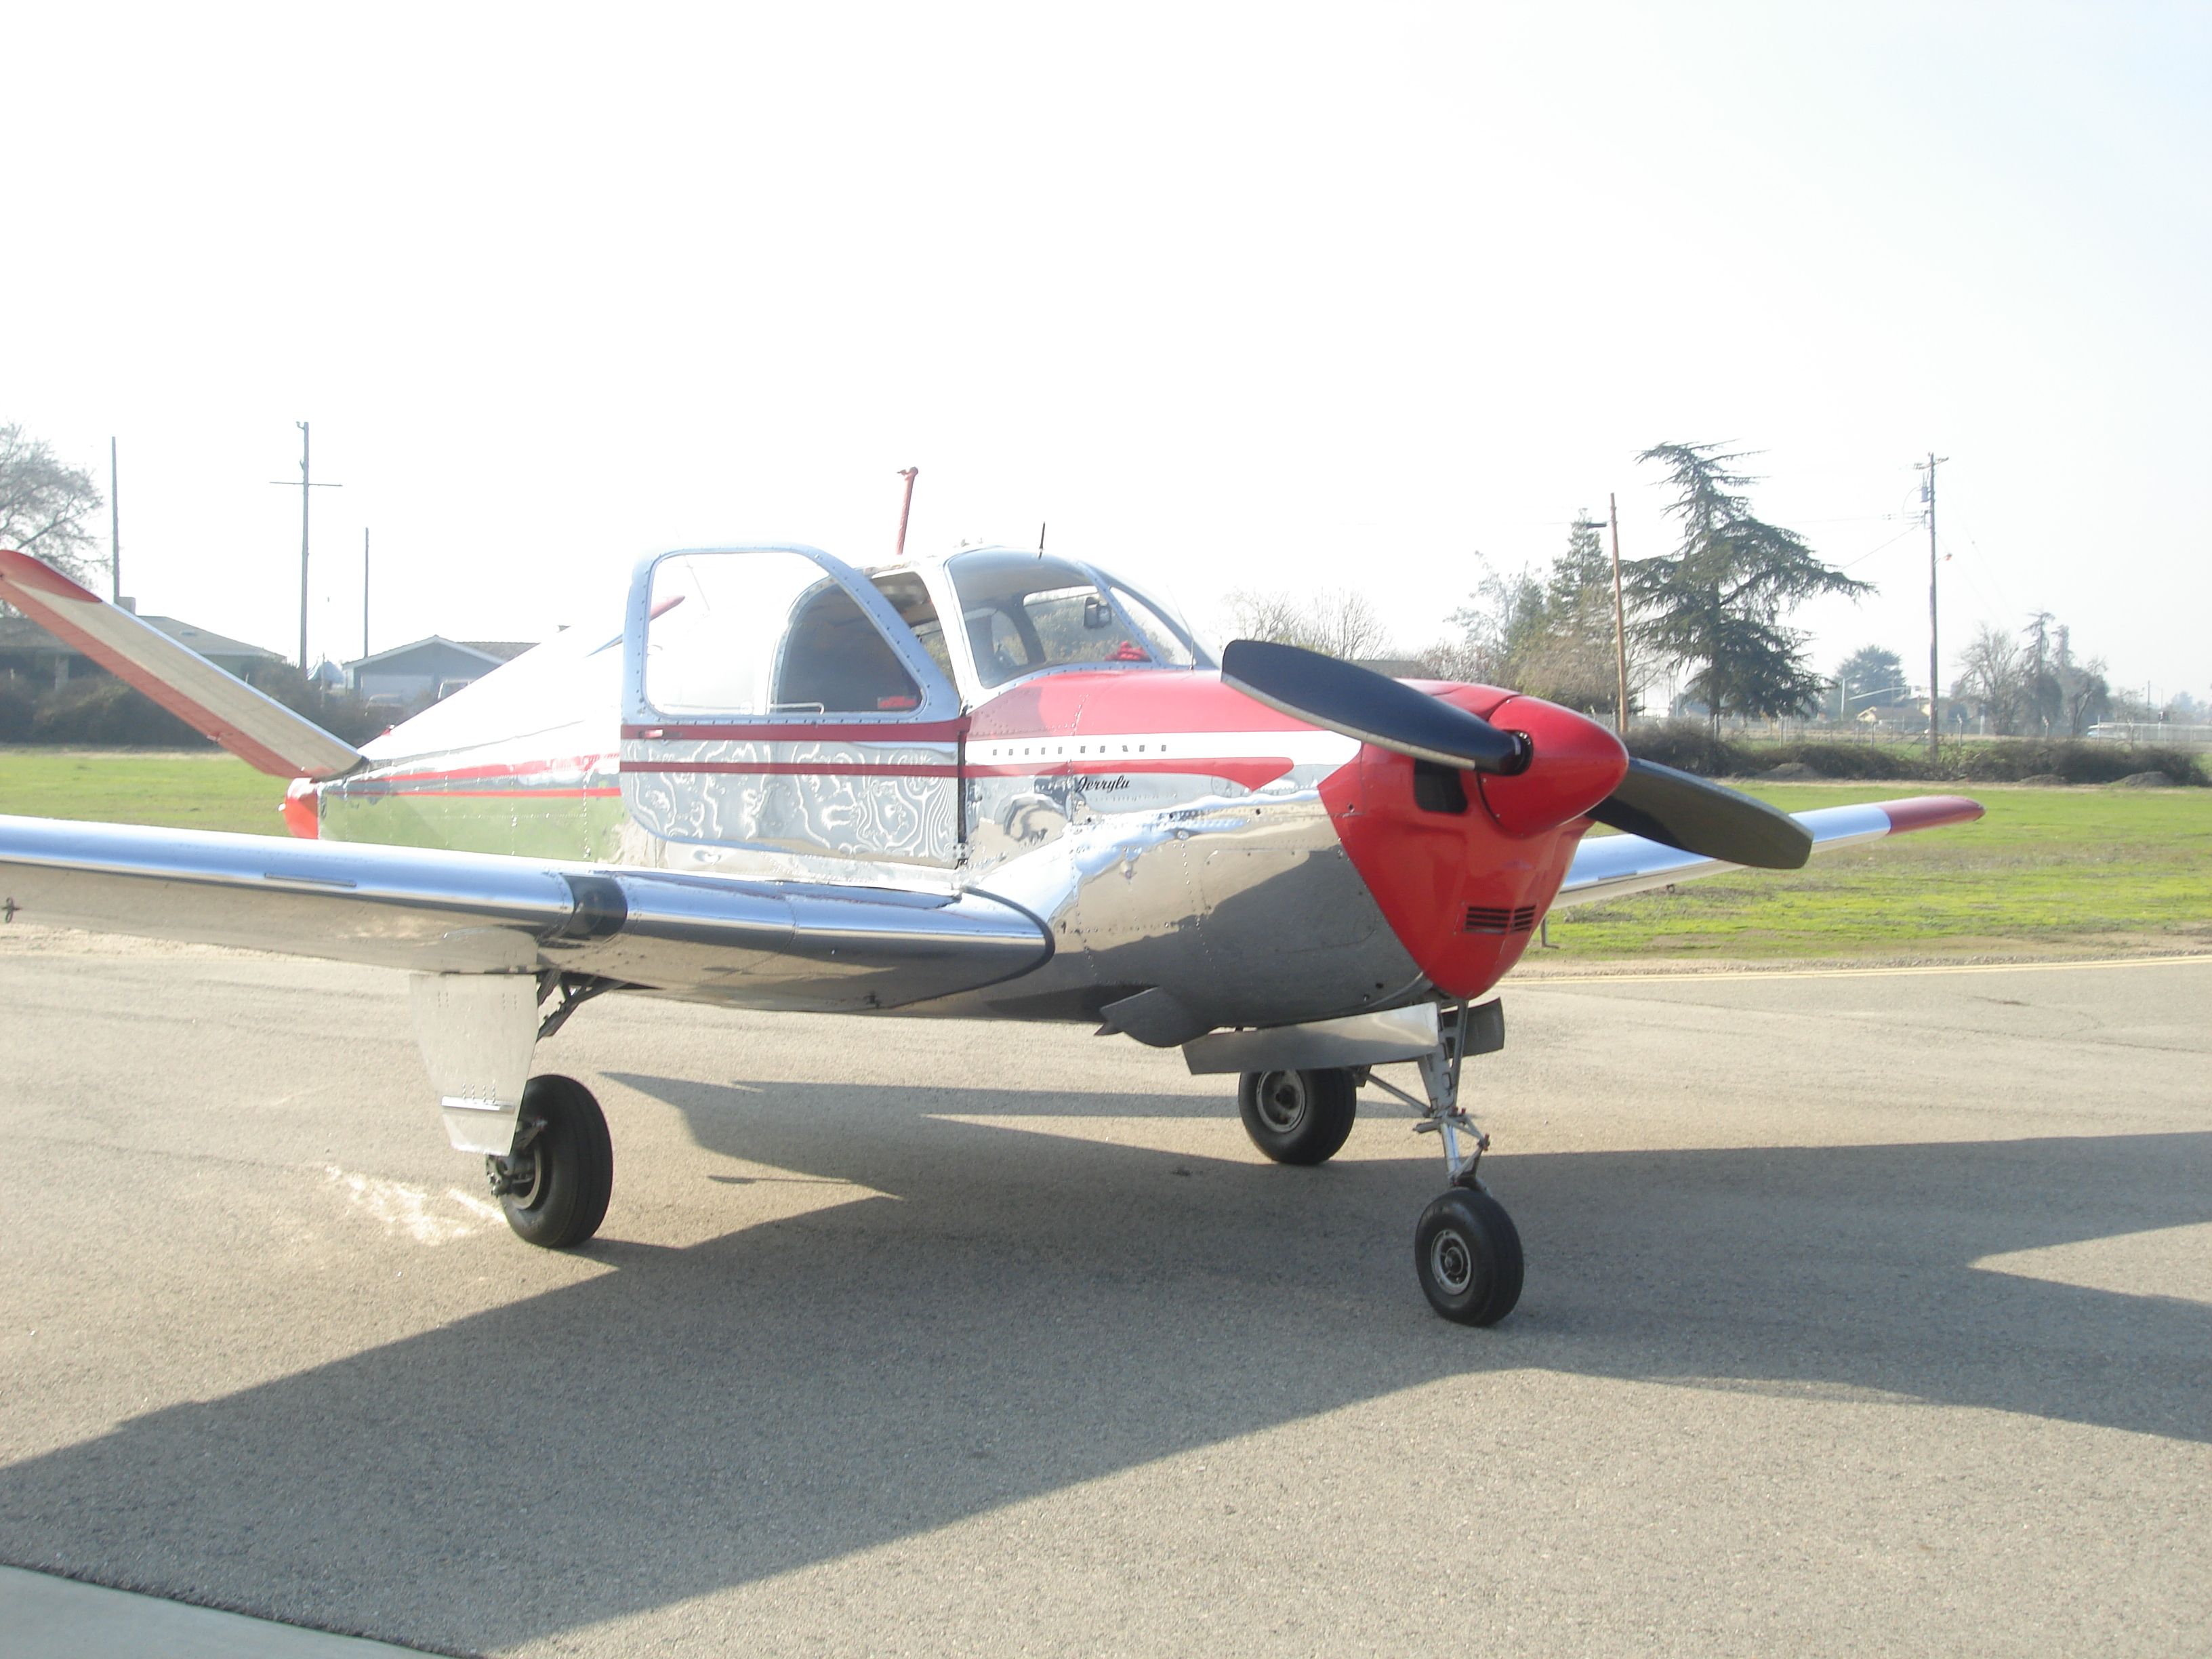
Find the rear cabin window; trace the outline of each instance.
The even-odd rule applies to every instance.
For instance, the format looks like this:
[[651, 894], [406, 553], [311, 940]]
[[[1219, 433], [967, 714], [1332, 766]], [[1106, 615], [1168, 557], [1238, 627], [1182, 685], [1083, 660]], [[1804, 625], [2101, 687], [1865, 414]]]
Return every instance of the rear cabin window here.
[[920, 705], [920, 689], [882, 632], [848, 592], [810, 560], [789, 552], [678, 554], [662, 560], [654, 568], [646, 653], [645, 694], [652, 707], [667, 714], [793, 715], [903, 711]]

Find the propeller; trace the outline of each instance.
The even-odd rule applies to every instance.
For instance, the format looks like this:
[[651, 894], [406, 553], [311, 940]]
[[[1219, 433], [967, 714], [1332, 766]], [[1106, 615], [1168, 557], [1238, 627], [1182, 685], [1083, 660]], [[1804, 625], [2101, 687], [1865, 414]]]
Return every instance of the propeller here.
[[1242, 638], [1228, 643], [1221, 656], [1223, 681], [1257, 701], [1301, 720], [1419, 759], [1470, 770], [1509, 775], [1524, 770], [1533, 750], [1525, 735], [1500, 730], [1484, 719], [1370, 670], [1300, 647]]
[[1806, 865], [1813, 847], [1812, 835], [1789, 815], [1739, 792], [1662, 764], [1632, 757], [1627, 773], [1613, 793], [1589, 813], [1591, 817], [1611, 827], [1704, 856], [1753, 867], [1795, 870]]
[[[1292, 717], [1409, 757], [1474, 771], [1509, 775], [1526, 770], [1534, 756], [1530, 739], [1384, 675], [1295, 646], [1237, 639], [1222, 653], [1222, 681], [1259, 702]], [[1632, 757], [1621, 782], [1588, 816], [1613, 828], [1705, 857], [1754, 867], [1788, 869], [1805, 865], [1814, 845], [1809, 833], [1788, 815], [1732, 789], [1661, 764]]]

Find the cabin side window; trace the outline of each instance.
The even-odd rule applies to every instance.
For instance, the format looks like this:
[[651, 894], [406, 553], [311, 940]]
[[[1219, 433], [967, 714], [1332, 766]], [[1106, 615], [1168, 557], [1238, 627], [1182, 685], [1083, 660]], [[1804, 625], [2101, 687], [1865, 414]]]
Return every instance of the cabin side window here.
[[1038, 670], [1071, 666], [1191, 667], [1197, 659], [1192, 643], [1152, 605], [1109, 581], [1103, 583], [1088, 567], [1032, 553], [987, 549], [957, 555], [947, 565], [963, 609], [963, 620], [982, 684], [992, 688]]

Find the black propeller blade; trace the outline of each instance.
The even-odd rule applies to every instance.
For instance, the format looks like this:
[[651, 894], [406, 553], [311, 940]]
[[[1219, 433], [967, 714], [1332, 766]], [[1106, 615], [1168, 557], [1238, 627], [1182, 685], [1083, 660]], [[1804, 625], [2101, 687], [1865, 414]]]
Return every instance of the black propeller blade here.
[[1704, 856], [1756, 868], [1795, 869], [1806, 865], [1814, 844], [1810, 834], [1787, 814], [1744, 794], [1699, 777], [1651, 762], [1631, 758], [1628, 773], [1612, 794], [1589, 816], [1615, 829]]
[[[1510, 775], [1525, 769], [1532, 756], [1528, 738], [1382, 674], [1297, 647], [1237, 639], [1222, 652], [1222, 680], [1251, 697], [1293, 717], [1416, 758], [1475, 771]], [[1753, 867], [1792, 869], [1808, 862], [1813, 844], [1809, 833], [1786, 814], [1729, 788], [1655, 763], [1632, 758], [1621, 783], [1589, 816], [1613, 828], [1706, 857]]]
[[1466, 769], [1501, 774], [1517, 773], [1528, 764], [1530, 746], [1522, 734], [1503, 731], [1474, 714], [1368, 669], [1297, 647], [1250, 640], [1229, 642], [1222, 654], [1222, 680], [1257, 701], [1297, 719], [1413, 757]]

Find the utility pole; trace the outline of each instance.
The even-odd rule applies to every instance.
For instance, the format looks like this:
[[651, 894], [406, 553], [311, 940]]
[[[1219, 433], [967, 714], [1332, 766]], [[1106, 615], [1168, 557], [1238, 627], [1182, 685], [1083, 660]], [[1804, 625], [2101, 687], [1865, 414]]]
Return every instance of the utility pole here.
[[1926, 474], [1923, 488], [1929, 533], [1930, 644], [1929, 647], [1929, 753], [1931, 764], [1938, 760], [1940, 722], [1940, 671], [1938, 645], [1936, 509], [1936, 468], [1950, 458], [1939, 458], [1929, 451], [1926, 463], [1915, 465]]
[[1618, 683], [1617, 734], [1626, 737], [1629, 720], [1629, 700], [1626, 656], [1622, 570], [1618, 523], [1617, 496], [1610, 491], [1608, 497], [1611, 532], [1616, 633], [1616, 649]]
[[911, 466], [901, 471], [898, 474], [905, 482], [904, 496], [899, 523], [894, 558], [902, 558], [915, 477], [919, 468]]
[[119, 609], [121, 598], [119, 567], [119, 502], [117, 441], [111, 435], [111, 552], [112, 600]]
[[365, 659], [370, 654], [369, 640], [370, 549], [370, 532], [368, 526], [363, 527], [363, 600], [362, 655]]
[[[301, 490], [301, 615], [299, 651], [299, 666], [304, 677], [307, 671], [309, 524], [309, 501], [312, 487], [338, 488], [343, 485], [331, 483], [317, 483], [310, 478], [309, 422], [295, 422], [302, 436], [300, 487]], [[289, 487], [289, 481], [270, 481], [282, 487]]]

